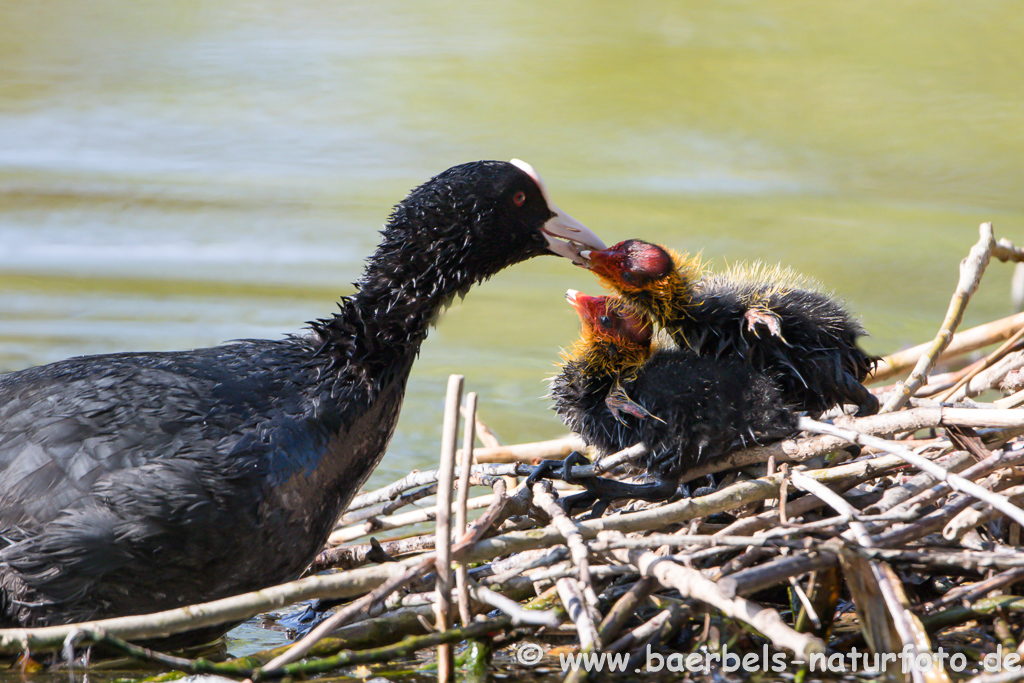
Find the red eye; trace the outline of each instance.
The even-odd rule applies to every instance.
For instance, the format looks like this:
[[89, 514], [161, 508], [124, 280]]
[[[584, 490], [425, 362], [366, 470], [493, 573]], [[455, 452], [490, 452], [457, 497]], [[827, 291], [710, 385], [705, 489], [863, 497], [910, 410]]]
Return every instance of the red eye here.
[[513, 200], [514, 204], [518, 207], [521, 207], [525, 203], [526, 197], [525, 193], [523, 191], [519, 191], [514, 195]]

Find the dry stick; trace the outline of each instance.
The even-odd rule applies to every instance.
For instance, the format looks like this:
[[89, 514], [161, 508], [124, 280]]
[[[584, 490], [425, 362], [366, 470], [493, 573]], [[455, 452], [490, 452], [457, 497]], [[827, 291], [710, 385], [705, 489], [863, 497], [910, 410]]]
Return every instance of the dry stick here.
[[883, 413], [892, 412], [901, 408], [912, 395], [922, 386], [938, 358], [948, 345], [962, 318], [963, 313], [970, 298], [976, 290], [990, 258], [995, 243], [991, 223], [981, 223], [979, 228], [980, 238], [960, 265], [960, 278], [941, 326], [927, 353], [919, 359], [914, 369], [906, 380], [898, 383], [879, 410]]
[[961, 491], [990, 505], [1020, 524], [1024, 524], [1024, 512], [1004, 497], [994, 493], [957, 474], [949, 472], [928, 459], [914, 453], [908, 449], [893, 442], [825, 424], [806, 418], [800, 418], [799, 425], [801, 430], [838, 436], [856, 444], [872, 447], [896, 455], [915, 467], [930, 474], [940, 481], [944, 481], [954, 489]]
[[618, 634], [627, 621], [634, 615], [639, 607], [655, 589], [658, 585], [657, 580], [652, 577], [644, 577], [632, 584], [630, 589], [622, 595], [608, 612], [598, 628], [598, 640], [603, 644], [611, 642]]
[[[319, 553], [306, 574], [313, 574], [329, 569], [337, 569], [348, 570], [363, 566], [372, 561], [369, 557], [373, 551], [374, 546], [368, 543], [359, 545], [328, 548]], [[390, 557], [404, 557], [434, 550], [435, 540], [433, 533], [408, 537], [379, 543], [379, 547]]]
[[1007, 355], [998, 361], [991, 367], [981, 372], [971, 379], [969, 383], [961, 387], [949, 398], [953, 401], [960, 401], [969, 397], [974, 397], [997, 386], [1009, 373], [1020, 369], [1024, 364], [1024, 351], [1019, 350]]
[[[442, 634], [451, 627], [452, 570], [451, 565], [451, 521], [450, 517], [459, 421], [459, 409], [464, 378], [460, 375], [451, 375], [448, 382], [442, 431], [440, 461], [438, 472], [438, 515], [436, 527], [435, 567], [436, 571], [436, 597], [435, 610], [437, 631]], [[450, 643], [440, 643], [438, 647], [438, 680], [447, 683], [454, 680], [453, 652]]]
[[362, 594], [372, 590], [394, 577], [404, 575], [409, 566], [401, 563], [388, 563], [380, 566], [367, 567], [328, 576], [314, 576], [233, 597], [146, 615], [137, 615], [73, 624], [30, 629], [0, 629], [0, 653], [22, 652], [24, 644], [36, 651], [59, 648], [67, 636], [77, 631], [98, 630], [130, 640], [161, 637], [184, 631], [247, 619], [261, 612], [280, 608], [295, 602], [315, 598], [343, 598]]
[[681, 621], [683, 617], [687, 616], [691, 611], [688, 605], [682, 605], [673, 603], [646, 622], [635, 628], [603, 649], [607, 652], [621, 652], [625, 650], [630, 650], [659, 633], [670, 621], [675, 620]]
[[484, 448], [476, 449], [475, 454], [476, 461], [480, 463], [521, 463], [530, 464], [540, 460], [549, 459], [563, 459], [574, 451], [582, 451], [586, 447], [580, 436], [571, 435], [551, 440], [490, 448]]
[[559, 596], [569, 617], [576, 627], [580, 645], [580, 651], [585, 653], [593, 651], [598, 647], [597, 630], [586, 604], [579, 590], [578, 582], [567, 577], [559, 579], [556, 583]]
[[[1024, 463], [1024, 450], [1009, 453], [997, 452], [963, 470], [959, 474], [966, 479], [975, 480], [988, 475], [995, 470], [1011, 467]], [[937, 483], [891, 508], [889, 512], [899, 514], [905, 511], [910, 511], [932, 503], [951, 492], [950, 486], [944, 482]]]
[[[456, 532], [458, 538], [462, 538], [466, 532], [467, 518], [467, 507], [470, 473], [473, 458], [475, 435], [477, 396], [476, 392], [471, 392], [467, 394], [464, 410], [464, 434], [461, 467], [458, 488], [456, 511]], [[456, 584], [458, 595], [460, 616], [464, 626], [468, 626], [472, 617], [469, 604], [468, 579], [468, 569], [464, 563], [459, 563], [456, 572]]]
[[992, 404], [998, 408], [1012, 408], [1019, 407], [1024, 401], [1024, 389], [1000, 399], [995, 400]]
[[[1005, 340], [1024, 325], [1024, 311], [1005, 318], [980, 325], [957, 333], [938, 360], [944, 361]], [[864, 382], [873, 383], [894, 377], [903, 372], [912, 368], [924, 354], [928, 353], [934, 342], [927, 342], [892, 354], [881, 359], [874, 370]]]
[[[437, 470], [414, 472], [387, 486], [377, 490], [362, 494], [354, 499], [347, 509], [349, 512], [369, 506], [390, 501], [396, 498], [403, 492], [411, 489], [433, 484], [438, 481], [438, 474]], [[473, 466], [472, 474], [481, 477], [507, 476], [515, 474], [516, 464], [486, 464]]]
[[1001, 238], [992, 246], [992, 255], [1002, 262], [1012, 261], [1019, 263], [1024, 262], [1024, 248], [1017, 247], [1010, 241], [1006, 238]]
[[560, 625], [563, 619], [559, 615], [557, 610], [524, 609], [517, 602], [498, 593], [484, 586], [476, 585], [472, 590], [475, 598], [480, 602], [500, 610], [512, 618], [513, 625], [526, 624], [536, 625], [551, 628], [555, 628]]
[[[937, 480], [928, 473], [919, 473], [898, 484], [885, 489], [878, 501], [862, 509], [862, 514], [882, 514], [895, 509], [905, 510], [904, 504], [911, 499], [916, 499], [935, 485]], [[966, 474], [965, 470], [975, 462], [973, 456], [966, 450], [956, 450], [936, 458], [935, 462], [949, 471], [958, 473], [967, 478], [975, 479]], [[936, 440], [936, 444], [949, 442], [943, 439]], [[948, 487], [944, 487], [944, 491], [948, 492]]]
[[[993, 520], [996, 516], [995, 511], [991, 509], [979, 509], [972, 507], [963, 511], [947, 524], [941, 533], [946, 540], [956, 540], [961, 538], [967, 533], [977, 527]], [[1000, 490], [1001, 494], [1007, 497], [1016, 504], [1024, 502], [1024, 486], [1016, 486]]]
[[1024, 335], [1024, 324], [1012, 336], [986, 357], [982, 363], [976, 365], [973, 369], [958, 380], [952, 387], [934, 398], [940, 402], [947, 401], [962, 387], [967, 384], [977, 375], [991, 366], [1006, 355], [1016, 342], [1020, 340]]
[[699, 600], [715, 608], [727, 616], [749, 624], [769, 639], [778, 647], [787, 649], [806, 659], [815, 652], [824, 652], [825, 646], [821, 640], [811, 635], [799, 633], [786, 624], [774, 609], [766, 608], [740, 597], [727, 598], [715, 582], [704, 577], [699, 571], [679, 565], [650, 551], [638, 550], [616, 550], [611, 553], [621, 561], [635, 566], [643, 576], [654, 576], [664, 587], [677, 589], [682, 596]]
[[580, 580], [588, 605], [597, 606], [598, 599], [593, 587], [590, 575], [588, 553], [587, 547], [576, 524], [557, 503], [550, 491], [551, 487], [550, 482], [543, 481], [533, 484], [533, 495], [535, 504], [551, 518], [552, 524], [564, 538], [570, 550], [572, 561], [579, 568]]
[[[347, 512], [336, 523], [335, 528], [339, 529], [372, 519], [393, 514], [396, 510], [415, 503], [422, 499], [436, 494], [436, 484], [405, 492], [388, 502]], [[374, 530], [374, 522], [370, 521], [366, 526], [370, 533]]]
[[921, 614], [931, 614], [957, 602], [964, 604], [971, 604], [977, 599], [991, 592], [1024, 579], [1024, 567], [1017, 567], [1000, 573], [979, 582], [955, 587], [939, 598], [933, 601], [919, 606], [916, 610]]
[[482, 420], [478, 411], [471, 416], [468, 415], [467, 406], [464, 406], [462, 414], [466, 420], [472, 420], [475, 434], [485, 448], [500, 448], [501, 444], [498, 438], [492, 429]]
[[797, 487], [815, 496], [841, 514], [837, 524], [848, 523], [851, 530], [860, 544], [865, 547], [872, 547], [873, 545], [870, 535], [864, 523], [858, 520], [858, 511], [849, 502], [826, 486], [820, 483], [798, 470], [791, 470], [790, 475], [790, 481]]
[[[886, 565], [868, 561], [867, 564], [875, 584], [881, 593], [890, 621], [904, 647], [913, 647], [915, 655], [918, 647], [914, 625], [910, 623], [906, 608], [900, 598], [901, 589], [893, 584], [894, 572]], [[856, 519], [857, 510], [840, 496], [799, 471], [792, 471], [792, 482], [800, 488], [816, 496], [841, 514], [850, 518], [849, 527], [850, 533], [863, 548], [873, 548], [874, 542], [864, 524]], [[862, 627], [866, 634], [869, 627], [866, 622]]]
[[[334, 546], [349, 542], [371, 534], [435, 520], [437, 515], [438, 506], [432, 506], [385, 517], [372, 519], [356, 526], [336, 529], [331, 535], [328, 541], [328, 546]], [[467, 500], [467, 508], [473, 510], [488, 507], [494, 498], [490, 493]], [[437, 487], [431, 487], [434, 494]]]
[[646, 445], [641, 442], [635, 445], [604, 457], [592, 465], [592, 472], [587, 471], [587, 466], [583, 466], [577, 469], [573, 469], [573, 473], [579, 473], [578, 476], [585, 477], [593, 475], [600, 475], [621, 465], [639, 458], [648, 452]]
[[966, 550], [926, 549], [911, 551], [903, 549], [888, 549], [874, 548], [859, 552], [866, 557], [904, 565], [929, 568], [934, 570], [947, 569], [982, 571], [987, 569], [1004, 570], [1024, 569], [1024, 554], [1016, 551], [1006, 546], [1002, 546], [1002, 550], [994, 551], [974, 551]]

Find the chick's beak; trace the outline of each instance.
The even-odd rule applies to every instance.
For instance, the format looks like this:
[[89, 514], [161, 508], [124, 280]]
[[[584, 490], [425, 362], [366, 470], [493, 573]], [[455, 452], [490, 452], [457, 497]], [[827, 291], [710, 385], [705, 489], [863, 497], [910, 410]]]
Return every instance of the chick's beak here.
[[610, 249], [601, 249], [599, 250], [582, 250], [580, 253], [581, 258], [585, 260], [585, 266], [597, 275], [610, 278], [612, 275], [610, 264], [609, 252], [614, 251]]
[[590, 296], [580, 293], [579, 291], [570, 289], [566, 291], [565, 298], [573, 307], [581, 319], [587, 320], [595, 316], [594, 310], [595, 306], [601, 302], [603, 298]]

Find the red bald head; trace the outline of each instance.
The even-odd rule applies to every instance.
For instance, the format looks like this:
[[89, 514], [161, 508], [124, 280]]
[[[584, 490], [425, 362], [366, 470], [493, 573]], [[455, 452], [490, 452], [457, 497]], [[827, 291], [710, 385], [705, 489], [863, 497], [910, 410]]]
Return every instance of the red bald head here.
[[588, 261], [587, 265], [596, 275], [607, 280], [619, 290], [641, 290], [675, 272], [676, 266], [671, 255], [660, 246], [634, 239], [621, 242], [604, 250], [598, 251], [585, 251], [580, 254]]
[[607, 296], [589, 296], [570, 289], [566, 294], [566, 298], [576, 310], [584, 326], [584, 334], [597, 338], [608, 339], [619, 345], [646, 347], [650, 345], [652, 337], [652, 325], [618, 298]]

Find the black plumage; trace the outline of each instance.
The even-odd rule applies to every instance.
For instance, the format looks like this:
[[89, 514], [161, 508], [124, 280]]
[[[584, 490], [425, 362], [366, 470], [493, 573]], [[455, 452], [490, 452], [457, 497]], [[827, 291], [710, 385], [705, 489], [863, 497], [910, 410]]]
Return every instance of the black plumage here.
[[[599, 478], [573, 480], [588, 490], [564, 504], [571, 509], [618, 498], [634, 498], [652, 501], [666, 500], [675, 492], [683, 475], [694, 467], [742, 448], [779, 439], [794, 433], [797, 421], [770, 377], [735, 357], [699, 356], [690, 349], [652, 344], [651, 328], [639, 314], [613, 297], [590, 297], [570, 291], [569, 299], [582, 319], [582, 335], [550, 387], [555, 409], [565, 423], [604, 456], [643, 441], [649, 452], [633, 463], [634, 472], [648, 475], [648, 483], [630, 484]], [[555, 467], [550, 464], [541, 471], [546, 473]]]
[[[39, 626], [161, 610], [254, 590], [298, 577], [323, 545], [334, 522], [383, 456], [397, 420], [410, 369], [431, 324], [451, 298], [514, 263], [552, 251], [579, 262], [578, 249], [603, 246], [593, 234], [549, 202], [542, 181], [527, 164], [491, 161], [454, 166], [411, 192], [394, 210], [352, 296], [343, 298], [337, 315], [314, 322], [307, 334], [272, 341], [251, 340], [179, 353], [129, 353], [77, 358], [0, 376], [0, 626]], [[226, 630], [227, 626], [204, 631], [197, 639]]]
[[857, 345], [864, 331], [837, 300], [809, 285], [805, 279], [787, 269], [757, 264], [733, 268], [719, 274], [707, 273], [698, 259], [678, 256], [661, 247], [639, 240], [628, 240], [601, 251], [585, 252], [589, 268], [607, 285], [666, 330], [680, 346], [687, 346], [702, 356], [739, 358], [775, 378], [788, 404], [815, 416], [837, 405], [854, 404], [860, 416], [877, 412], [878, 400], [862, 385], [876, 361]]

